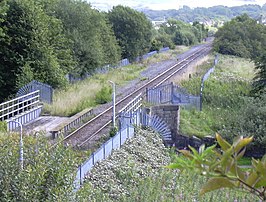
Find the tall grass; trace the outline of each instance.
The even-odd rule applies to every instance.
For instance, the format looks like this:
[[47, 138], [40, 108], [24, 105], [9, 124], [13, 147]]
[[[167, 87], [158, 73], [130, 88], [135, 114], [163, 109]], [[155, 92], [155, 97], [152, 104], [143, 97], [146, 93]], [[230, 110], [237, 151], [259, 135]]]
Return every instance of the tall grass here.
[[[246, 59], [230, 56], [220, 55], [220, 59], [214, 73], [205, 81], [203, 93], [203, 111], [201, 112], [193, 110], [191, 111], [181, 110], [181, 116], [180, 125], [181, 133], [188, 135], [193, 135], [201, 137], [208, 135], [214, 135], [217, 131], [222, 130], [230, 118], [231, 119], [238, 116], [239, 110], [245, 103], [245, 101], [250, 89], [250, 84], [255, 72], [253, 63]], [[186, 88], [191, 93], [199, 94], [200, 85], [202, 74], [199, 74], [199, 76], [188, 81], [183, 81], [182, 86]]]
[[123, 67], [111, 70], [105, 74], [96, 74], [86, 80], [80, 81], [74, 84], [69, 85], [66, 89], [59, 89], [55, 90], [53, 97], [53, 102], [51, 105], [45, 104], [43, 113], [60, 116], [71, 116], [85, 109], [89, 109], [97, 105], [96, 95], [99, 94], [103, 86], [110, 86], [108, 79], [116, 83], [118, 87], [125, 85], [130, 81], [140, 77], [140, 73], [145, 70], [148, 65], [159, 61], [174, 58], [178, 54], [187, 50], [189, 47], [179, 46], [175, 50], [171, 50], [163, 53], [157, 54], [151, 57], [139, 64], [133, 64]]
[[[107, 74], [96, 74], [91, 77], [86, 79], [87, 80], [80, 81], [74, 84], [69, 85], [66, 89], [59, 89], [54, 92], [53, 105], [44, 105], [44, 112], [52, 115], [65, 116], [70, 116], [75, 114], [87, 108], [91, 108], [97, 106], [96, 97], [97, 93], [101, 91], [103, 86], [110, 86], [109, 79], [116, 83], [118, 87], [127, 83], [127, 82], [136, 78], [140, 75], [140, 72], [146, 67], [138, 65], [131, 65], [124, 67], [110, 70]], [[111, 100], [111, 93], [110, 95], [109, 95]]]

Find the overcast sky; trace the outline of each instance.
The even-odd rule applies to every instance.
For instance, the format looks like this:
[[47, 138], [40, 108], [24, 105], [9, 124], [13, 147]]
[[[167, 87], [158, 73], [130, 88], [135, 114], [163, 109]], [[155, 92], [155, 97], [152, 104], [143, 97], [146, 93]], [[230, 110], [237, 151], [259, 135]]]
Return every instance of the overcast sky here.
[[121, 5], [128, 6], [133, 8], [140, 7], [145, 8], [149, 8], [155, 10], [178, 9], [184, 5], [186, 5], [192, 8], [199, 7], [209, 7], [217, 5], [232, 6], [238, 6], [246, 4], [254, 4], [263, 5], [266, 1], [266, 0], [87, 0], [93, 7], [98, 9], [100, 10], [104, 10], [106, 11], [112, 8], [112, 7], [120, 4]]

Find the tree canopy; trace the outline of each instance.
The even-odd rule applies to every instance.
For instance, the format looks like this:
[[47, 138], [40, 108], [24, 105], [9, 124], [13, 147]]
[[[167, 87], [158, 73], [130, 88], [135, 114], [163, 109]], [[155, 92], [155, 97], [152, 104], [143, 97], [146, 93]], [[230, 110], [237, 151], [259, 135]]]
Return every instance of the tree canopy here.
[[138, 56], [140, 56], [149, 51], [151, 43], [152, 35], [152, 25], [151, 23], [144, 14], [128, 7], [120, 6], [120, 5], [115, 7], [108, 13], [108, 17], [112, 26], [114, 30], [115, 35], [121, 48], [122, 52], [122, 58], [128, 58], [131, 60], [135, 59]]
[[[46, 14], [43, 9], [42, 6], [33, 0], [11, 0], [7, 2], [9, 7], [9, 8], [0, 25], [0, 27], [5, 27], [3, 40], [0, 41], [0, 76], [1, 80], [0, 86], [1, 90], [0, 94], [1, 100], [8, 95], [15, 93], [17, 88], [34, 79], [50, 84], [55, 87], [61, 86], [66, 82], [65, 75], [71, 68], [73, 61], [67, 40], [62, 32], [62, 26], [59, 20]], [[23, 77], [23, 80], [18, 79]]]
[[83, 1], [77, 0], [37, 0], [6, 0], [0, 2], [0, 70], [0, 103], [11, 95], [15, 94], [18, 89], [34, 79], [48, 84], [55, 88], [65, 86], [67, 83], [66, 75], [69, 73], [75, 73], [80, 75], [92, 72], [98, 67], [108, 64], [115, 64], [120, 58], [120, 49], [111, 26], [105, 14], [91, 8], [89, 4]]
[[188, 24], [178, 20], [173, 19], [169, 19], [167, 22], [160, 26], [159, 30], [158, 31], [162, 36], [167, 35], [171, 38], [172, 42], [176, 45], [192, 45], [201, 42], [207, 36], [208, 31], [209, 30], [205, 29], [204, 25], [199, 23], [200, 22], [194, 22], [193, 25]]
[[99, 67], [103, 66], [107, 64], [115, 64], [120, 58], [120, 49], [118, 45], [112, 29], [104, 13], [101, 13], [96, 10], [92, 9], [90, 5], [84, 1], [76, 0], [55, 0], [54, 6], [50, 10], [56, 17], [62, 21], [64, 27], [64, 31], [68, 38], [73, 42], [73, 47], [72, 45], [74, 55], [77, 62], [77, 66], [75, 68], [75, 72], [82, 75], [83, 74], [93, 72], [93, 70]]

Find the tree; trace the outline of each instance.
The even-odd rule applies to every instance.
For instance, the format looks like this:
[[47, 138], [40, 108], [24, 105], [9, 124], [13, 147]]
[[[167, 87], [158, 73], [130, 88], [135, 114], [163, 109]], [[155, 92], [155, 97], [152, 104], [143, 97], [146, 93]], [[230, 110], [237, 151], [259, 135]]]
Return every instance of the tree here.
[[266, 201], [266, 188], [265, 190], [266, 182], [266, 155], [260, 160], [252, 159], [252, 168], [246, 173], [238, 164], [239, 159], [242, 158], [245, 152], [245, 147], [252, 141], [252, 137], [248, 138], [239, 137], [235, 139], [232, 145], [222, 138], [220, 135], [216, 134], [217, 143], [221, 147], [221, 151], [215, 149], [216, 145], [211, 146], [205, 149], [203, 144], [198, 151], [192, 147], [189, 147], [192, 152], [185, 150], [179, 150], [184, 155], [175, 159], [176, 162], [168, 166], [168, 168], [178, 169], [183, 170], [189, 169], [197, 172], [210, 178], [208, 180], [202, 187], [200, 193], [201, 195], [208, 192], [219, 189], [224, 188], [229, 188], [231, 189], [236, 188], [247, 191], [250, 193], [255, 195], [261, 199], [261, 200]]
[[256, 64], [255, 68], [257, 69], [256, 77], [254, 78], [253, 87], [253, 91], [254, 93], [265, 94], [266, 90], [266, 54], [265, 56], [266, 50], [264, 50], [264, 54], [261, 54], [261, 56], [255, 59], [255, 64]]
[[265, 43], [265, 28], [263, 25], [257, 24], [257, 22], [249, 17], [248, 15], [244, 14], [233, 19], [229, 22], [225, 23], [225, 25], [221, 28], [218, 31], [215, 35], [214, 48], [217, 52], [224, 54], [236, 55], [236, 56], [255, 59], [256, 57], [260, 55]]
[[253, 88], [254, 86], [253, 92], [257, 92], [265, 89], [265, 80], [266, 76], [265, 63], [266, 30], [265, 26], [257, 23], [257, 22], [249, 17], [245, 13], [244, 15], [236, 17], [219, 29], [215, 36], [216, 36], [214, 43], [214, 49], [219, 52], [223, 54], [235, 55], [241, 57], [249, 58], [253, 60], [256, 65], [256, 69], [258, 70], [257, 75], [254, 79]]
[[113, 9], [107, 14], [108, 18], [114, 30], [115, 35], [121, 48], [122, 52], [122, 57], [130, 59], [132, 61], [138, 56], [140, 56], [147, 52], [150, 48], [152, 36], [152, 31], [151, 33], [152, 27], [151, 23], [144, 14], [132, 9], [128, 7], [120, 6], [113, 7]]
[[[6, 0], [2, 0], [0, 3], [0, 22], [1, 24], [4, 20], [4, 18], [8, 9], [7, 3]], [[4, 35], [4, 27], [0, 26], [0, 41], [1, 39]]]
[[[55, 87], [63, 86], [67, 82], [65, 75], [72, 67], [74, 63], [69, 46], [69, 42], [62, 33], [62, 25], [59, 20], [46, 14], [41, 5], [33, 0], [10, 0], [8, 3], [9, 8], [4, 19], [0, 24], [0, 27], [5, 27], [5, 36], [0, 42], [0, 79], [0, 86], [1, 90], [0, 95], [0, 100], [2, 101], [10, 95], [14, 94], [18, 88], [25, 84], [24, 81], [27, 81], [33, 77], [35, 79], [49, 84]], [[29, 75], [28, 79], [23, 77]], [[18, 79], [25, 78], [22, 81]]]
[[54, 16], [62, 21], [65, 33], [69, 39], [74, 43], [72, 47], [75, 58], [77, 62], [74, 72], [80, 74], [78, 75], [83, 75], [87, 73], [92, 73], [97, 68], [107, 64], [115, 64], [120, 58], [120, 50], [115, 37], [112, 29], [106, 18], [104, 13], [101, 13], [96, 10], [92, 9], [90, 5], [84, 1], [78, 0], [50, 0], [53, 2], [48, 2], [43, 0], [43, 2], [46, 6], [46, 12], [50, 15]]
[[173, 19], [169, 19], [167, 22], [160, 27], [159, 32], [167, 34], [172, 40], [172, 42], [176, 45], [192, 45], [202, 41], [203, 38], [206, 37], [207, 33], [203, 25], [200, 24], [195, 22], [193, 26], [190, 25], [178, 20]]

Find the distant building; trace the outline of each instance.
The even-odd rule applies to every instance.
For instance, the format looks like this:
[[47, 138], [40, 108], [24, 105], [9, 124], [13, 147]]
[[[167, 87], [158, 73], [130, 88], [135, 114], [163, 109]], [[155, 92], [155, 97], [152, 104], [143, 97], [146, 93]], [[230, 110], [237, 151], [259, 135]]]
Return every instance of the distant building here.
[[160, 21], [151, 21], [153, 26], [155, 29], [159, 29], [160, 25], [161, 25], [167, 22], [165, 17], [164, 16], [164, 20]]

